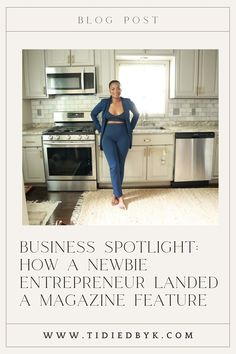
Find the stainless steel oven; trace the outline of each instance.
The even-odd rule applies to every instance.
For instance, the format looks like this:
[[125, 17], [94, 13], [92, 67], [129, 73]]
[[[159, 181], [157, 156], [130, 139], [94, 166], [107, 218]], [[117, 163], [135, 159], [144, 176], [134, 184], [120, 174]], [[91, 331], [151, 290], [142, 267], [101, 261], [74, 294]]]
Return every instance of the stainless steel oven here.
[[[97, 186], [96, 169], [95, 136], [93, 124], [91, 122], [83, 123], [76, 120], [76, 123], [72, 112], [56, 112], [55, 116], [57, 117], [63, 114], [66, 118], [65, 121], [60, 120], [60, 124], [44, 132], [43, 137], [43, 148], [45, 169], [48, 191], [73, 191], [96, 190]], [[73, 116], [73, 124], [67, 116]], [[78, 112], [75, 113], [78, 117]]]

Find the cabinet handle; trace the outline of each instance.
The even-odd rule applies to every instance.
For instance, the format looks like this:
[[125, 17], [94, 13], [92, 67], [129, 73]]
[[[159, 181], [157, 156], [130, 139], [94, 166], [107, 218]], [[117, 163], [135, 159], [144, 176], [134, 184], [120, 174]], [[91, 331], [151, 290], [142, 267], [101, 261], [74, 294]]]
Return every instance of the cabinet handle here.
[[161, 163], [163, 166], [166, 162], [166, 159], [165, 158], [161, 158]]
[[25, 141], [25, 143], [34, 144], [35, 144], [35, 141]]
[[46, 94], [46, 86], [43, 86], [43, 93]]
[[203, 87], [198, 87], [197, 92], [198, 95], [203, 94], [204, 94], [204, 90]]
[[151, 139], [144, 139], [144, 142], [151, 142]]
[[70, 64], [70, 55], [68, 55], [68, 64]]
[[40, 151], [40, 159], [44, 158], [43, 157], [43, 154], [41, 149]]
[[166, 150], [164, 149], [163, 148], [161, 160], [161, 164], [164, 165], [166, 162]]

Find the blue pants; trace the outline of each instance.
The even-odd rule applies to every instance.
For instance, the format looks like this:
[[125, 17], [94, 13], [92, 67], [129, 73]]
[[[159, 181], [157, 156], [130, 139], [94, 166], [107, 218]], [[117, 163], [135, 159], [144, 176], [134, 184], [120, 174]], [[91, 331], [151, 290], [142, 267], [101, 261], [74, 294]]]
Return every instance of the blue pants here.
[[125, 161], [128, 151], [130, 144], [130, 139], [128, 135], [126, 124], [107, 124], [104, 133], [102, 143], [102, 147], [109, 165], [111, 179], [113, 190], [114, 196], [118, 197], [122, 196], [122, 186], [124, 175], [124, 169]]

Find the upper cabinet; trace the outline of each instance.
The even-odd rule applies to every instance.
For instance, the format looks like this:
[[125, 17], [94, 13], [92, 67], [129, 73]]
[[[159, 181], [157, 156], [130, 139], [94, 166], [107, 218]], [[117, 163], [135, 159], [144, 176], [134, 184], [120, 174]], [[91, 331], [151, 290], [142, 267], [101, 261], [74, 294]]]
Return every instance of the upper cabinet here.
[[47, 97], [46, 90], [45, 64], [44, 50], [24, 50], [23, 53], [23, 97], [28, 99], [29, 98], [43, 98]]
[[71, 61], [70, 50], [45, 50], [46, 66], [67, 66], [71, 64]]
[[199, 53], [199, 62], [198, 85], [198, 96], [201, 97], [218, 97], [218, 51], [216, 50], [200, 50]]
[[175, 66], [173, 72], [170, 78], [175, 84], [174, 89], [174, 93], [176, 98], [183, 97], [197, 97], [198, 71], [198, 50], [176, 50], [175, 53]]
[[115, 79], [115, 57], [114, 50], [95, 50], [95, 63], [96, 67], [97, 83], [97, 91], [99, 96], [106, 96], [110, 95], [109, 93], [109, 89], [108, 85], [111, 80]]
[[171, 63], [170, 72], [170, 97], [173, 98], [218, 98], [218, 50], [176, 50], [175, 53], [174, 59]]
[[46, 66], [53, 66], [51, 67], [60, 66], [75, 66], [94, 65], [94, 50], [86, 50], [83, 49], [79, 50], [46, 50], [45, 52], [46, 62]]
[[91, 65], [94, 66], [94, 50], [23, 50], [23, 98], [28, 99], [47, 98], [46, 81], [46, 73], [45, 66], [87, 66]]
[[139, 56], [145, 56], [149, 55], [160, 56], [164, 56], [173, 55], [174, 51], [175, 50], [169, 49], [131, 49], [133, 50], [125, 49], [120, 49], [115, 51], [116, 56], [124, 56], [128, 55]]

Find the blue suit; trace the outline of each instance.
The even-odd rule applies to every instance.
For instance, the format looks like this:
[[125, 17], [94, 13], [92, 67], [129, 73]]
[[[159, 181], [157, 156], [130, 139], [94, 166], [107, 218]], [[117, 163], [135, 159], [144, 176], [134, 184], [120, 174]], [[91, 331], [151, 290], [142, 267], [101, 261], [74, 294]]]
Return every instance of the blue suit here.
[[[101, 133], [100, 146], [101, 150], [104, 150], [109, 166], [114, 195], [118, 198], [122, 195], [122, 186], [124, 174], [124, 167], [125, 161], [128, 151], [128, 149], [132, 147], [132, 133], [137, 123], [139, 117], [139, 113], [133, 102], [130, 99], [121, 97], [124, 112], [120, 116], [122, 121], [124, 119], [124, 124], [107, 124], [107, 120], [110, 119], [109, 107], [112, 100], [111, 96], [109, 99], [102, 99], [94, 108], [91, 113], [91, 117], [95, 124], [97, 130]], [[98, 119], [98, 115], [102, 112], [102, 118], [101, 125]], [[118, 116], [114, 116], [115, 121]], [[132, 117], [130, 117], [130, 112], [132, 113]]]
[[[112, 100], [111, 96], [110, 98], [106, 99], [102, 99], [93, 109], [91, 112], [91, 117], [95, 124], [96, 128], [101, 134], [100, 146], [102, 151], [102, 140], [106, 125], [107, 121], [106, 117], [106, 113], [108, 112], [110, 104]], [[130, 149], [132, 146], [132, 132], [136, 125], [139, 117], [139, 113], [135, 105], [130, 99], [121, 97], [122, 103], [124, 110], [124, 116], [127, 128], [128, 134], [130, 138]], [[99, 113], [101, 113], [102, 111], [102, 121], [101, 125], [97, 117]], [[132, 112], [133, 116], [130, 121], [130, 112]]]

